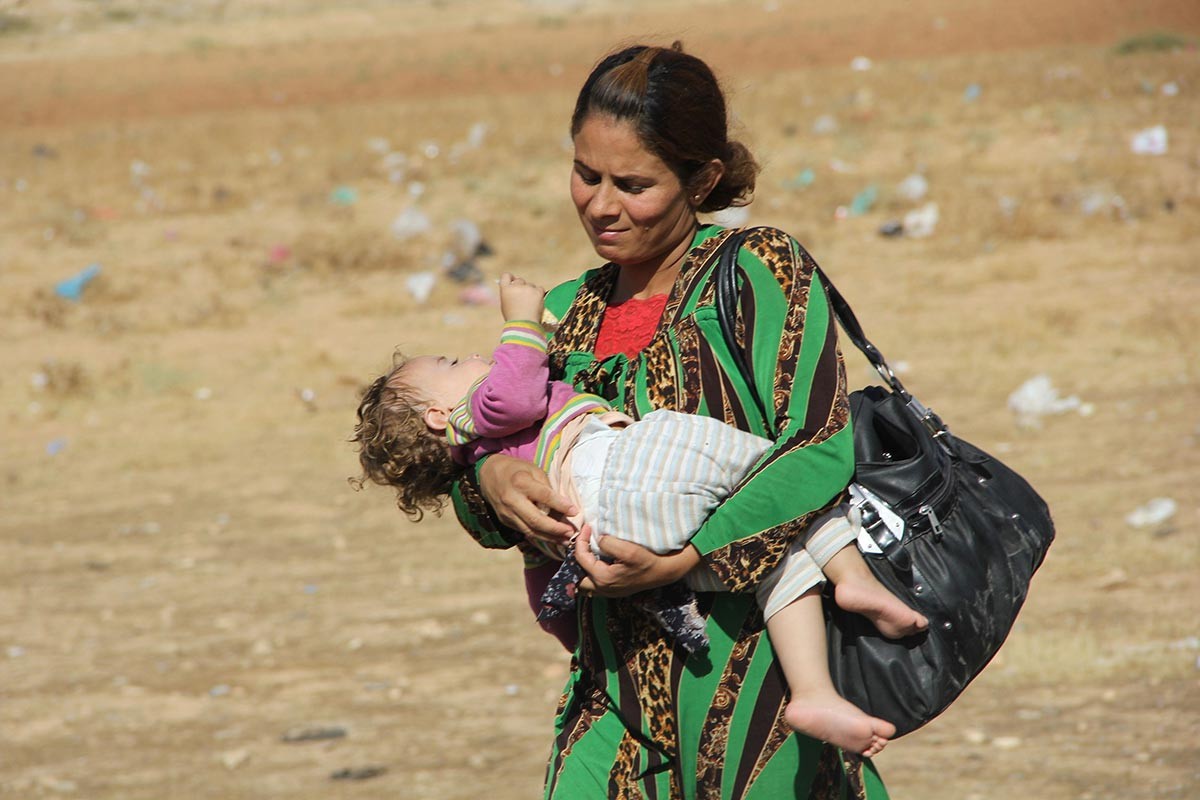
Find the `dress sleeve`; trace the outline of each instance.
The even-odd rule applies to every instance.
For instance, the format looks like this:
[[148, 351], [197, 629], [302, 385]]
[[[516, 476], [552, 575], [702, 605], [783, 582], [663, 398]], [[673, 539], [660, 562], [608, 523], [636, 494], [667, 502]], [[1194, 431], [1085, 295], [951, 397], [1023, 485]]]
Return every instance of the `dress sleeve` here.
[[757, 233], [746, 241], [737, 261], [745, 277], [739, 295], [739, 337], [754, 374], [755, 387], [738, 386], [739, 395], [752, 389], [764, 402], [775, 442], [760, 461], [698, 530], [691, 541], [715, 573], [732, 591], [749, 591], [778, 564], [794, 538], [805, 530], [815, 516], [840, 497], [854, 473], [854, 453], [844, 366], [837, 344], [836, 328], [825, 291], [815, 273], [815, 262], [792, 237], [776, 232]]
[[448, 420], [447, 436], [452, 446], [458, 446], [479, 438], [500, 438], [528, 428], [546, 417], [549, 400], [549, 371], [545, 335], [539, 323], [530, 321], [514, 321], [506, 324], [502, 332], [499, 345], [493, 352], [493, 364], [487, 375], [474, 385], [463, 400], [452, 411]]

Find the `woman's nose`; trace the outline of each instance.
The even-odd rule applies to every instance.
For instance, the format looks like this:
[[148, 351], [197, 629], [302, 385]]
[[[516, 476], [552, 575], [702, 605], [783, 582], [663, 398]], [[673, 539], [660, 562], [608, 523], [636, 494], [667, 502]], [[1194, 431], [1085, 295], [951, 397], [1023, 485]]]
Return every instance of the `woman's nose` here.
[[594, 217], [612, 217], [619, 216], [619, 200], [614, 186], [601, 181], [597, 187], [588, 208]]

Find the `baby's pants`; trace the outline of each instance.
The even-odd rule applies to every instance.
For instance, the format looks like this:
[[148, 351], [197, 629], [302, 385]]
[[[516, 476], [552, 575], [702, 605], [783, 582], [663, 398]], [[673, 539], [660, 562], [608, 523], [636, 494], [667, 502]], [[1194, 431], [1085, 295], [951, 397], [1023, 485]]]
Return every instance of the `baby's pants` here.
[[[774, 443], [767, 439], [749, 434], [710, 417], [659, 410], [624, 428], [612, 428], [596, 420], [589, 421], [573, 448], [570, 480], [582, 502], [584, 519], [591, 524], [593, 532], [634, 542], [661, 554], [681, 550], [716, 507], [730, 494]], [[857, 513], [851, 515], [847, 506], [839, 506], [814, 522], [807, 533], [796, 540], [776, 570], [770, 573], [758, 588], [758, 601], [766, 618], [825, 580], [821, 569], [838, 550], [855, 540], [858, 532]], [[698, 591], [728, 591], [710, 570], [700, 567], [688, 574], [688, 584]]]

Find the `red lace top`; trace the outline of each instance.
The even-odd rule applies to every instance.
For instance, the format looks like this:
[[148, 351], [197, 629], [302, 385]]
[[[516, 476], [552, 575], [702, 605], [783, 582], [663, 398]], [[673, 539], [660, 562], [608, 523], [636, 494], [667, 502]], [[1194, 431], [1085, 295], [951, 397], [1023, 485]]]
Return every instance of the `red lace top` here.
[[623, 353], [630, 359], [648, 345], [658, 325], [668, 299], [667, 293], [643, 299], [632, 298], [623, 302], [607, 306], [598, 333], [594, 354], [599, 360], [617, 353]]

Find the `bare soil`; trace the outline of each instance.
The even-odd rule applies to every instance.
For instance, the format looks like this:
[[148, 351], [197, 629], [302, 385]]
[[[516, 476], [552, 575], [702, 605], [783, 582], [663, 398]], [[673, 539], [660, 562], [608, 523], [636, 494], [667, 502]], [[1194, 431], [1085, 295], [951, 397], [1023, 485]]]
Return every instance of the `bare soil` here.
[[[475, 221], [495, 253], [478, 262], [489, 279], [507, 268], [551, 284], [595, 263], [568, 202], [566, 124], [576, 88], [593, 62], [620, 42], [679, 40], [715, 65], [729, 92], [737, 130], [764, 163], [751, 222], [778, 225], [797, 235], [836, 280], [907, 384], [965, 437], [1008, 460], [1046, 494], [1060, 534], [1002, 654], [942, 718], [891, 745], [877, 761], [894, 797], [927, 800], [1132, 800], [1200, 797], [1200, 265], [1200, 7], [1193, 2], [1094, 0], [808, 4], [776, 0], [359, 2], [3, 0], [0, 12], [0, 554], [0, 796], [145, 799], [306, 797], [521, 798], [537, 796], [567, 655], [531, 624], [515, 554], [481, 551], [447, 518], [408, 523], [383, 490], [352, 491], [351, 429], [358, 394], [399, 345], [412, 352], [486, 350], [495, 339], [496, 309], [462, 302], [459, 285], [443, 277], [423, 304], [406, 289], [411, 275], [439, 270], [455, 218]], [[1085, 407], [1021, 426], [1005, 402], [1018, 385], [1041, 373]], [[930, 238], [881, 238], [878, 227], [931, 200], [941, 216]], [[1157, 496], [1176, 501], [1170, 519], [1139, 529], [1125, 516]], [[1166, 155], [1132, 154], [1133, 134], [1159, 124], [1170, 133]], [[96, 262], [102, 270], [74, 303], [55, 295], [54, 285]], [[390, 226], [410, 205], [427, 213], [432, 229], [402, 242]], [[1176, 35], [1184, 44], [1118, 55], [1119, 43], [1152, 31]], [[839, 220], [835, 211], [872, 183], [879, 197], [868, 213]], [[930, 181], [925, 200], [905, 200], [896, 186], [916, 170]], [[866, 363], [851, 354], [853, 383], [872, 381]], [[828, 114], [837, 131], [813, 131]]]

